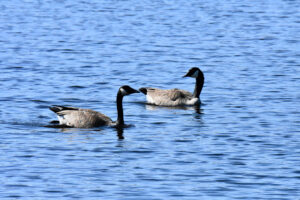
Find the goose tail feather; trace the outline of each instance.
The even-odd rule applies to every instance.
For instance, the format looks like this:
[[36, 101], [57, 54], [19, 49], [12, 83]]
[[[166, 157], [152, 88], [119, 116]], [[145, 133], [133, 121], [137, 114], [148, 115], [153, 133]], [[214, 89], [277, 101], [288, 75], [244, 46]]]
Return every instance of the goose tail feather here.
[[58, 105], [54, 105], [48, 108], [55, 113], [57, 113], [64, 110], [78, 110], [78, 108], [70, 107], [60, 106]]
[[146, 95], [147, 95], [147, 88], [141, 87], [143, 88], [139, 88], [139, 91]]

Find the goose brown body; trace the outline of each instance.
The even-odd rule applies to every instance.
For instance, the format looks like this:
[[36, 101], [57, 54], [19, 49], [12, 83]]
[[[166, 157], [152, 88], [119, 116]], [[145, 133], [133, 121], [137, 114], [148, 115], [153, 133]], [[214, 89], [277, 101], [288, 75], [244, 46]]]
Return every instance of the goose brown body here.
[[193, 94], [187, 91], [175, 88], [173, 89], [166, 89], [150, 88], [146, 88], [147, 92], [146, 96], [147, 102], [147, 103], [156, 105], [165, 106], [178, 106], [191, 105], [195, 105], [199, 103], [199, 99], [193, 97]]
[[129, 95], [133, 93], [139, 93], [138, 91], [126, 85], [121, 87], [120, 87], [118, 91], [116, 100], [117, 106], [118, 117], [116, 121], [113, 121], [112, 119], [105, 115], [99, 112], [89, 109], [76, 108], [74, 107], [56, 106], [50, 107], [50, 111], [51, 110], [56, 113], [59, 121], [59, 124], [67, 127], [82, 128], [89, 128], [103, 126], [123, 126], [124, 124], [123, 108], [122, 101], [124, 96]]
[[155, 105], [164, 106], [187, 106], [198, 105], [201, 103], [200, 98], [200, 94], [202, 90], [204, 83], [204, 76], [202, 71], [198, 68], [195, 67], [190, 69], [184, 77], [192, 77], [196, 79], [195, 88], [193, 93], [191, 93], [187, 91], [175, 88], [173, 89], [161, 89], [148, 87], [144, 87], [139, 89], [142, 93], [146, 95], [147, 103]]
[[[69, 127], [80, 128], [89, 128], [101, 126], [106, 126], [113, 125], [113, 121], [107, 116], [99, 112], [89, 109], [85, 109], [70, 107], [57, 106], [53, 107], [49, 108], [56, 113], [58, 117], [60, 125], [65, 125]], [[60, 109], [60, 111], [56, 112], [53, 110], [58, 110], [56, 109]]]

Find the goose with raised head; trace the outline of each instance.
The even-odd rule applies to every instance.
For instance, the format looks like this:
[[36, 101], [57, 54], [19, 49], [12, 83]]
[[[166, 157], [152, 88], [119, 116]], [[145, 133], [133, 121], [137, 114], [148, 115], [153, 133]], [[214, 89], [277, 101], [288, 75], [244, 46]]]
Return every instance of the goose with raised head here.
[[198, 68], [197, 67], [193, 67], [182, 77], [192, 77], [196, 79], [195, 88], [193, 93], [191, 93], [187, 91], [175, 88], [176, 89], [159, 89], [155, 88], [145, 87], [139, 89], [142, 93], [146, 95], [147, 103], [162, 106], [187, 106], [198, 105], [202, 102], [200, 100], [200, 96], [204, 83], [204, 75], [202, 71]]
[[89, 128], [103, 126], [113, 126], [120, 127], [124, 126], [123, 105], [122, 106], [123, 97], [135, 93], [140, 93], [129, 86], [125, 85], [120, 87], [117, 94], [116, 100], [118, 116], [117, 121], [112, 121], [112, 119], [105, 115], [99, 112], [89, 109], [76, 108], [72, 107], [59, 106], [55, 106], [48, 108], [56, 113], [59, 121], [59, 126], [65, 127], [80, 128]]

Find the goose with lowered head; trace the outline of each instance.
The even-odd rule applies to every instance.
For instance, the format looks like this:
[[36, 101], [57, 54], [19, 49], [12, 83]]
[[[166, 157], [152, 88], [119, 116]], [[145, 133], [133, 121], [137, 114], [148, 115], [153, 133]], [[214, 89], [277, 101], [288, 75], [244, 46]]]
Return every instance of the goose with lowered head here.
[[120, 87], [118, 91], [116, 100], [118, 116], [117, 121], [112, 121], [112, 119], [105, 115], [99, 112], [90, 109], [74, 108], [76, 107], [55, 106], [48, 108], [56, 113], [59, 121], [59, 125], [66, 127], [81, 128], [89, 128], [103, 126], [113, 126], [120, 127], [124, 126], [123, 106], [122, 103], [123, 97], [135, 93], [140, 93], [129, 86], [125, 85]]

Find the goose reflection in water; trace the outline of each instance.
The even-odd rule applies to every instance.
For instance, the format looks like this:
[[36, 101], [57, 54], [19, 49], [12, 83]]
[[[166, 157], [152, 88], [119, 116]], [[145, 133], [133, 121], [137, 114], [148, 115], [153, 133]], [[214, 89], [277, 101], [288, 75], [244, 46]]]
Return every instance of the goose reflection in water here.
[[148, 110], [153, 110], [151, 111], [156, 110], [162, 109], [175, 110], [194, 110], [195, 112], [195, 113], [199, 114], [203, 114], [203, 110], [200, 105], [190, 106], [172, 106], [174, 107], [168, 106], [158, 106], [151, 104], [145, 104], [145, 108]]

